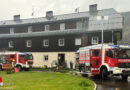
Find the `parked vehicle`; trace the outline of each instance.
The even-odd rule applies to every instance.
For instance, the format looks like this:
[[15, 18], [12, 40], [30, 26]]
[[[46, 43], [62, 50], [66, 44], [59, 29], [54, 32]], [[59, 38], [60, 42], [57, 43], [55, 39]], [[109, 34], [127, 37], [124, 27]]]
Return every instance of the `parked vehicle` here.
[[99, 75], [103, 78], [101, 79], [106, 79], [108, 75], [114, 75], [116, 76], [121, 75], [123, 80], [127, 80], [127, 79], [130, 74], [130, 46], [120, 45], [116, 45], [102, 44], [104, 45], [100, 44], [99, 45], [95, 45], [84, 47], [79, 48], [79, 49], [76, 53], [76, 61], [77, 65], [76, 65], [79, 71], [83, 74]]
[[7, 67], [5, 67], [7, 63], [8, 64], [13, 64], [11, 65], [15, 67], [16, 66], [17, 67], [19, 71], [23, 70], [23, 69], [27, 71], [27, 69], [28, 71], [31, 66], [32, 68], [33, 62], [33, 57], [31, 53], [22, 52], [18, 52], [17, 51], [13, 52], [0, 52], [0, 70], [4, 69], [3, 70]]

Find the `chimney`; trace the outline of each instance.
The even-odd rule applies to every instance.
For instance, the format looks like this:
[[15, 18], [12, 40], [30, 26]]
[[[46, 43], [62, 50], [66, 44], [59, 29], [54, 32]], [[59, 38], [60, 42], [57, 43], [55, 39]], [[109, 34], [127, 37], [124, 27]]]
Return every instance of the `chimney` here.
[[46, 18], [50, 20], [52, 17], [53, 19], [53, 11], [47, 11], [46, 14]]
[[97, 15], [97, 10], [98, 12], [97, 8], [97, 4], [94, 4], [89, 6], [89, 11], [91, 15]]
[[20, 21], [20, 15], [14, 15], [14, 21]]

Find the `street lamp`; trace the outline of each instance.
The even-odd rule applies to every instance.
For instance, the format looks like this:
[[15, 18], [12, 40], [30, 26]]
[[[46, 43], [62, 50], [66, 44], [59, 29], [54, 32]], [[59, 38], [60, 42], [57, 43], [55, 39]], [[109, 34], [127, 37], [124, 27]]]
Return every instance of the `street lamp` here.
[[103, 34], [104, 26], [104, 20], [108, 20], [108, 16], [97, 16], [97, 20], [100, 20], [101, 22], [102, 28], [102, 44], [103, 46], [104, 39], [103, 38], [104, 38]]
[[97, 16], [97, 20], [100, 20], [101, 21], [102, 29], [102, 64], [104, 64], [104, 53], [103, 46], [104, 38], [103, 40], [104, 36], [103, 34], [104, 26], [104, 21], [107, 20], [108, 20], [108, 16]]

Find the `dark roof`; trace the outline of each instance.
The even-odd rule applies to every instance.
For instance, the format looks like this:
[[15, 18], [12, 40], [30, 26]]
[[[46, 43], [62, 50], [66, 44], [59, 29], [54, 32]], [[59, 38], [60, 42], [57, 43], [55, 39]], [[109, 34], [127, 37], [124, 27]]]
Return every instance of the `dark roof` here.
[[[87, 25], [87, 27], [86, 28], [82, 28], [77, 30], [65, 30], [67, 31], [63, 30], [49, 31], [38, 32], [26, 33], [21, 34], [23, 33], [15, 34], [2, 34], [1, 33], [0, 38], [7, 37], [19, 37], [38, 36], [55, 35], [67, 34], [78, 33], [80, 32], [81, 33], [93, 31], [101, 31], [102, 29], [102, 22], [101, 20], [97, 20], [97, 18], [96, 17], [89, 14], [89, 12], [78, 12], [80, 13], [75, 13], [60, 15], [55, 15], [53, 19], [49, 20], [44, 17], [37, 18], [25, 19], [21, 19], [21, 22], [17, 22], [12, 20], [2, 21], [0, 22], [0, 26], [4, 26], [17, 25], [29, 24], [40, 23], [56, 21], [72, 19], [84, 18], [88, 18]], [[104, 20], [103, 22], [104, 24], [103, 29], [106, 30], [122, 30], [123, 26], [123, 19], [122, 15], [113, 9], [112, 8], [110, 9], [98, 10], [98, 15], [101, 16], [108, 16], [109, 18], [108, 20]]]
[[[45, 17], [35, 18], [25, 19], [21, 19], [21, 21], [17, 21], [11, 20], [0, 21], [0, 26], [9, 25], [17, 25], [26, 24], [30, 24], [44, 22], [49, 22], [63, 20], [71, 19], [82, 18], [86, 18], [92, 16], [88, 14], [90, 13], [87, 11], [85, 12], [73, 13], [60, 15], [56, 15], [50, 20], [49, 20]], [[117, 14], [117, 13], [114, 9], [110, 8], [112, 9], [107, 9], [99, 10], [98, 13], [100, 15], [108, 15]]]

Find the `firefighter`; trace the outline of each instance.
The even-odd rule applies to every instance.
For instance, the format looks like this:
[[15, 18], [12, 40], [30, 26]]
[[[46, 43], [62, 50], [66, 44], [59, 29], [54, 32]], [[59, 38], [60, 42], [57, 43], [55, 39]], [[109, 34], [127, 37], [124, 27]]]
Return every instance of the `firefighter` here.
[[74, 62], [70, 61], [70, 65], [71, 71], [73, 68], [73, 63]]
[[15, 64], [15, 59], [13, 59], [12, 61], [12, 65], [14, 68]]

